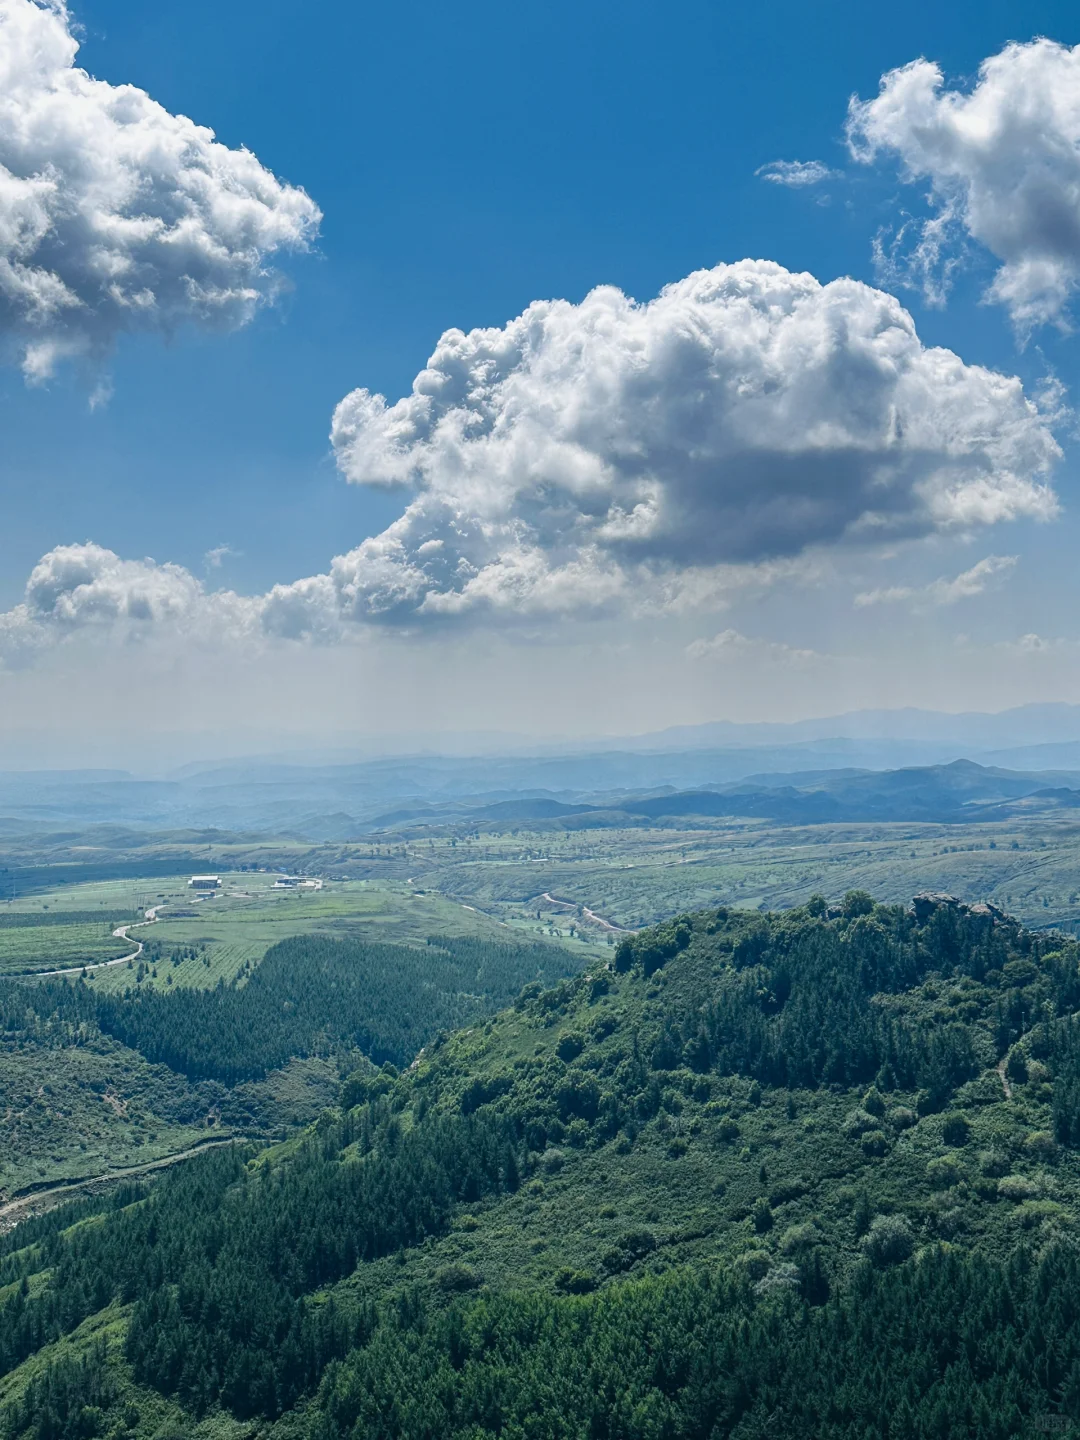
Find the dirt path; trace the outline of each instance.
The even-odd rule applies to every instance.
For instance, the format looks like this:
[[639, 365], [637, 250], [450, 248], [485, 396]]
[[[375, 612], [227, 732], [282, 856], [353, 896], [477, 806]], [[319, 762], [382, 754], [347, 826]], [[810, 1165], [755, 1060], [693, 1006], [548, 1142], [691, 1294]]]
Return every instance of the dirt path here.
[[614, 933], [627, 934], [635, 933], [625, 927], [620, 927], [600, 916], [593, 911], [587, 906], [583, 906], [583, 912], [586, 917], [603, 928]]
[[44, 971], [22, 972], [17, 978], [42, 977], [60, 977], [82, 974], [126, 964], [140, 957], [144, 950], [144, 943], [129, 936], [129, 931], [157, 923], [156, 906], [145, 912], [146, 917], [143, 921], [126, 924], [118, 927], [112, 933], [113, 937], [135, 944], [137, 948], [127, 954], [111, 960], [94, 964]]
[[[627, 934], [635, 933], [623, 927], [619, 927], [597, 914], [587, 906], [581, 906], [582, 912], [585, 917], [602, 928], [613, 933]], [[554, 906], [576, 910], [578, 906], [573, 902], [568, 902], [556, 899], [549, 892], [544, 892], [541, 898]]]
[[1001, 1081], [1006, 1099], [1011, 1100], [1013, 1097], [1011, 1085], [1006, 1074], [1007, 1056], [1001, 1060], [995, 1070]]
[[211, 1148], [236, 1143], [236, 1137], [230, 1136], [200, 1141], [182, 1151], [147, 1162], [25, 1193], [0, 1206], [0, 1234], [11, 1230], [22, 1220], [39, 1209], [49, 1209], [66, 1199], [108, 1184], [167, 1168]]

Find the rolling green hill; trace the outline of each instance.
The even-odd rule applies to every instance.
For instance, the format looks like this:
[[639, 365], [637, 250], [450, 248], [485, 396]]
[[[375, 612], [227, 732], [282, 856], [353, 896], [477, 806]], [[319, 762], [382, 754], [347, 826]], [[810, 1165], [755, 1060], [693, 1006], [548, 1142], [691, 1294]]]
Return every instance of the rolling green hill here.
[[498, 1009], [536, 976], [548, 984], [578, 970], [581, 961], [560, 945], [518, 940], [491, 926], [494, 936], [436, 935], [427, 943], [404, 945], [300, 933], [278, 943], [256, 965], [246, 961], [233, 983], [171, 985], [173, 973], [201, 969], [208, 952], [187, 947], [116, 970], [128, 979], [124, 990], [103, 987], [98, 979], [0, 980], [0, 1109], [6, 1125], [0, 1156], [0, 1203], [29, 1189], [87, 1178], [157, 1160], [205, 1139], [229, 1134], [271, 1139], [313, 1119], [336, 1095], [341, 1073], [362, 1058], [405, 1065], [434, 1034]]
[[1063, 936], [1030, 934], [994, 908], [923, 896], [913, 907], [881, 906], [856, 891], [834, 908], [818, 899], [780, 916], [706, 910], [624, 939], [608, 964], [549, 988], [527, 985], [510, 1011], [432, 1041], [408, 1070], [358, 1071], [307, 1135], [265, 1152], [217, 1151], [186, 1163], [144, 1190], [19, 1226], [0, 1246], [0, 1435], [61, 1440], [81, 1435], [358, 1440], [379, 1437], [642, 1437], [1006, 1437], [1080, 1417], [1080, 1020], [1080, 946]]

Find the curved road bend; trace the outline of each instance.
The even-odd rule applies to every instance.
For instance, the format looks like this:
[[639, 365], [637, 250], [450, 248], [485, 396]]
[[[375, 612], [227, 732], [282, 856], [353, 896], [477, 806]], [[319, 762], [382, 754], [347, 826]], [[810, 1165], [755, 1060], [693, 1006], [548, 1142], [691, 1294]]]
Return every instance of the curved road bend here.
[[[610, 922], [597, 914], [588, 907], [583, 905], [582, 912], [585, 917], [602, 928], [614, 933], [629, 934], [633, 932]], [[577, 905], [573, 902], [560, 901], [547, 892], [543, 892], [542, 899], [555, 906], [577, 910]]]
[[240, 1137], [229, 1136], [199, 1141], [186, 1149], [158, 1159], [41, 1189], [24, 1193], [0, 1206], [0, 1234], [10, 1230], [42, 1201], [61, 1203], [64, 1197], [72, 1197], [83, 1191], [102, 1184], [123, 1180], [169, 1167], [206, 1150], [236, 1143]]
[[140, 928], [157, 923], [156, 906], [144, 912], [147, 918], [143, 921], [126, 924], [115, 929], [112, 933], [113, 937], [136, 944], [136, 949], [118, 958], [103, 962], [60, 969], [41, 971], [21, 972], [17, 978], [38, 978], [79, 975], [127, 963], [141, 956], [145, 948], [143, 941], [135, 941], [128, 932], [136, 928]]

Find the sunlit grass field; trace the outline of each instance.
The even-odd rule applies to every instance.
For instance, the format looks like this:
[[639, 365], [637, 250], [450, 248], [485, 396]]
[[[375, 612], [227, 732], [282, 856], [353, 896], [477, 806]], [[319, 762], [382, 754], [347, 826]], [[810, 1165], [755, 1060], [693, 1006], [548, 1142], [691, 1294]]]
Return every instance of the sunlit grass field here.
[[123, 940], [112, 936], [112, 926], [93, 922], [10, 929], [0, 929], [0, 975], [95, 964], [126, 954], [132, 947]]
[[[186, 986], [208, 988], [244, 977], [275, 943], [292, 936], [317, 933], [423, 945], [431, 935], [472, 936], [496, 940], [511, 938], [524, 927], [486, 914], [472, 905], [403, 882], [335, 881], [318, 890], [275, 890], [273, 874], [224, 874], [222, 888], [212, 899], [196, 900], [185, 881], [112, 882], [73, 887], [36, 898], [37, 904], [64, 904], [65, 909], [133, 905], [160, 909], [158, 921], [131, 930], [132, 940], [145, 942], [142, 980], [138, 980], [140, 960], [91, 972], [93, 984], [104, 991], [122, 990], [139, 982], [143, 987]], [[112, 955], [123, 955], [131, 947], [112, 939]], [[81, 951], [72, 963], [83, 963]]]

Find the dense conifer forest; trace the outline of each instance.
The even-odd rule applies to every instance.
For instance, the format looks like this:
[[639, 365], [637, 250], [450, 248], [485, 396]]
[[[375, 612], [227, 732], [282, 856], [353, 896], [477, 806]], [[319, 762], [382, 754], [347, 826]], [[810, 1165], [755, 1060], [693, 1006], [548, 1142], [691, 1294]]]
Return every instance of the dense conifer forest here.
[[228, 1084], [264, 1075], [292, 1057], [359, 1049], [376, 1063], [407, 1064], [431, 1036], [510, 1002], [526, 981], [560, 979], [573, 968], [564, 950], [552, 945], [498, 944], [469, 938], [431, 937], [425, 948], [301, 935], [275, 944], [250, 975], [212, 990], [178, 988], [174, 991], [128, 989], [118, 995], [95, 993], [92, 985], [43, 980], [32, 986], [0, 981], [0, 1019], [7, 1033], [21, 1032], [63, 1043], [79, 1025], [93, 1025], [146, 1056], [192, 1079], [209, 1078]]
[[[48, 1215], [17, 1228], [0, 1242], [0, 1428], [4, 1440], [191, 1436], [326, 1440], [626, 1437], [630, 1440], [1011, 1436], [1080, 1422], [1080, 1027], [1080, 947], [1058, 934], [1031, 934], [993, 908], [922, 896], [913, 907], [882, 906], [856, 891], [832, 908], [819, 899], [780, 915], [704, 910], [631, 937], [583, 976], [527, 984], [502, 1014], [433, 1035], [413, 1065], [364, 1065], [344, 1082], [338, 1104], [303, 1135], [270, 1150], [224, 1149], [191, 1161], [152, 1184]], [[399, 1060], [409, 1031], [364, 1019], [333, 952], [316, 950], [303, 987], [288, 989], [291, 954], [280, 946], [241, 988], [208, 994], [197, 1015], [163, 995], [140, 1015], [136, 996], [113, 1003], [139, 1044], [174, 1046], [167, 1063], [191, 1063], [201, 1022], [215, 1065], [253, 1065], [243, 1027], [263, 1044], [280, 1043], [269, 1017], [286, 993], [297, 1004], [287, 1021], [312, 1044], [319, 986], [337, 985], [338, 1018], [321, 1022], [320, 1044], [376, 1035]], [[475, 973], [475, 958], [441, 942], [430, 947], [432, 966]], [[71, 987], [75, 1009], [94, 999]]]

